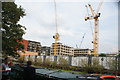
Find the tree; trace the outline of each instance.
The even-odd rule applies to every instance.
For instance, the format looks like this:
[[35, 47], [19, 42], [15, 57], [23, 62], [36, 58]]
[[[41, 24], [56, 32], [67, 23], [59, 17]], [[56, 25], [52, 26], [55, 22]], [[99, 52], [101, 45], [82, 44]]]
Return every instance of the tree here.
[[118, 57], [120, 57], [120, 53], [119, 52]]
[[17, 49], [23, 49], [24, 47], [24, 45], [20, 43], [23, 39], [22, 37], [25, 33], [25, 29], [26, 29], [25, 27], [19, 24], [18, 25], [18, 21], [19, 21], [21, 17], [25, 16], [25, 11], [24, 13], [23, 7], [22, 9], [20, 5], [19, 7], [13, 2], [2, 2], [2, 54], [4, 55], [8, 55], [15, 56], [17, 53]]
[[106, 57], [107, 55], [103, 53], [102, 53], [98, 56], [102, 57]]

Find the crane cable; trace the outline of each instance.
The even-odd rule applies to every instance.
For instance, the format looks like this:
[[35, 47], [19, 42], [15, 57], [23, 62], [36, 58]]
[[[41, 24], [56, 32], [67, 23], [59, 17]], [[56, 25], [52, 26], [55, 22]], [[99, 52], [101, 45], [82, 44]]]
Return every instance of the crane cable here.
[[[91, 21], [89, 19], [90, 29], [91, 27], [92, 37], [93, 35], [93, 29]], [[85, 6], [87, 10], [87, 15], [90, 16], [88, 9], [88, 6], [87, 5]]]
[[56, 33], [58, 33], [58, 29], [57, 16], [57, 10], [56, 5], [56, 1], [54, 0], [54, 4], [55, 16], [55, 21]]
[[102, 5], [104, 1], [105, 0], [101, 0], [96, 11], [96, 14], [99, 12]]
[[84, 34], [81, 41], [80, 45], [80, 49], [83, 42], [84, 38], [86, 34], [85, 32]]

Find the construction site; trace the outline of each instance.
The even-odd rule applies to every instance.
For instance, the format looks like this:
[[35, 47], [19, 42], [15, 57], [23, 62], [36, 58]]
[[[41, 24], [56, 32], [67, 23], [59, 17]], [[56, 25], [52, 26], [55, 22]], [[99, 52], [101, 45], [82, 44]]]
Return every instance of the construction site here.
[[[119, 52], [118, 51], [114, 52], [100, 52], [99, 49], [100, 44], [99, 39], [99, 33], [100, 35], [99, 26], [99, 18], [102, 17], [101, 14], [100, 10], [102, 11], [101, 7], [103, 6], [104, 2], [104, 0], [101, 0], [97, 2], [97, 9], [94, 9], [93, 5], [90, 4], [90, 2], [84, 6], [86, 10], [86, 14], [84, 18], [84, 21], [89, 23], [91, 24], [86, 24], [91, 27], [92, 37], [92, 39], [90, 43], [92, 46], [92, 48], [82, 48], [83, 44], [84, 46], [83, 42], [85, 41], [86, 33], [83, 34], [81, 39], [80, 44], [77, 44], [76, 47], [74, 47], [67, 45], [66, 44], [61, 42], [61, 35], [59, 31], [60, 27], [61, 27], [59, 23], [58, 10], [58, 6], [56, 0], [54, 0], [53, 3], [54, 7], [53, 12], [54, 10], [54, 19], [53, 19], [55, 23], [55, 29], [54, 27], [55, 34], [50, 38], [54, 39], [54, 42], [50, 44], [52, 45], [50, 46], [42, 46], [41, 42], [37, 42], [31, 41], [32, 43], [30, 47], [30, 40], [24, 40], [29, 44], [24, 43], [22, 44], [26, 45], [27, 51], [29, 51], [21, 55], [26, 57], [24, 57], [24, 61], [25, 59], [26, 61], [30, 59], [34, 61], [32, 62], [37, 62], [39, 59], [40, 61], [41, 66], [45, 66], [41, 64], [44, 64], [49, 65], [44, 67], [51, 68], [55, 68], [50, 66], [57, 66], [58, 68], [56, 69], [59, 69], [59, 67], [63, 68], [64, 67], [59, 65], [66, 65], [72, 66], [76, 68], [77, 70], [77, 67], [83, 67], [83, 64], [85, 68], [87, 64], [89, 68], [90, 64], [91, 66], [89, 70], [88, 68], [88, 72], [91, 72], [102, 73], [102, 72], [97, 69], [95, 70], [98, 70], [97, 72], [91, 69], [94, 68], [92, 66], [98, 66], [100, 69], [100, 66], [104, 68], [105, 69], [112, 69], [116, 72], [116, 74], [119, 74], [120, 65], [119, 60], [120, 60], [118, 56], [119, 56]], [[30, 52], [31, 51], [34, 53], [32, 54], [26, 54]], [[35, 43], [38, 43], [39, 44], [39, 48], [37, 45], [37, 44], [35, 46]], [[37, 70], [39, 71], [37, 72], [41, 74], [41, 71]], [[114, 66], [111, 67], [110, 65], [114, 65]], [[104, 72], [103, 70], [103, 73], [107, 73], [108, 72]], [[65, 67], [69, 69], [69, 67]], [[113, 67], [115, 68], [113, 69], [112, 67]], [[36, 53], [38, 54], [33, 54]], [[62, 59], [62, 63], [61, 61]], [[115, 64], [114, 62], [115, 60]], [[94, 62], [95, 61], [97, 62]], [[109, 62], [110, 61], [112, 62]], [[54, 62], [54, 65], [53, 64]]]
[[[17, 54], [13, 60], [15, 65], [11, 65], [11, 79], [14, 80], [25, 80], [23, 79], [23, 75], [24, 69], [22, 68], [28, 60], [32, 62], [34, 67], [35, 67], [35, 74], [36, 80], [48, 80], [46, 79], [55, 80], [120, 80], [120, 53], [118, 49], [117, 43], [117, 39], [115, 35], [118, 32], [114, 32], [111, 30], [117, 30], [116, 26], [115, 29], [110, 27], [114, 24], [118, 23], [118, 21], [111, 21], [109, 18], [116, 20], [116, 18], [115, 13], [111, 17], [108, 13], [112, 10], [112, 7], [117, 8], [116, 5], [117, 2], [105, 2], [105, 0], [99, 0], [98, 2], [90, 1], [84, 2], [84, 4], [81, 3], [83, 2], [76, 3], [78, 2], [73, 2], [72, 6], [70, 5], [72, 2], [60, 2], [56, 0], [51, 1], [53, 2], [35, 2], [38, 5], [33, 7], [31, 6], [34, 2], [26, 4], [26, 2], [15, 2], [16, 4], [21, 6], [22, 5], [26, 12], [26, 17], [18, 23], [27, 26], [27, 30], [23, 40], [18, 43], [20, 43], [24, 45], [24, 49], [17, 49]], [[78, 10], [79, 8], [79, 4], [85, 5], [83, 6], [85, 7], [80, 9], [84, 11], [85, 12], [74, 12], [77, 4]], [[108, 12], [106, 10], [109, 8], [102, 9], [102, 8], [104, 4], [114, 4]], [[65, 11], [69, 10], [70, 11], [69, 13], [63, 14], [62, 10]], [[36, 15], [38, 13], [34, 12], [39, 10], [40, 11], [41, 11], [40, 15]], [[65, 18], [61, 17], [64, 15], [64, 17], [68, 18], [70, 22], [67, 22]], [[80, 16], [77, 14], [84, 15], [84, 18]], [[106, 23], [107, 20], [110, 20], [111, 22]], [[43, 10], [42, 8], [43, 4], [45, 6]], [[64, 10], [64, 6], [68, 7]], [[117, 13], [117, 9], [113, 12]], [[102, 14], [102, 12], [107, 12], [105, 13], [107, 14]], [[78, 20], [77, 22], [75, 18], [79, 19], [79, 22]], [[111, 29], [109, 31], [108, 26], [108, 25]], [[76, 13], [73, 16], [72, 13]], [[83, 21], [85, 23], [79, 23]], [[110, 34], [104, 34], [106, 33], [112, 33]], [[102, 34], [102, 31], [99, 30], [104, 30]], [[73, 26], [71, 27], [69, 29], [69, 26]], [[28, 12], [31, 11], [31, 14]], [[35, 16], [32, 16], [33, 13]], [[71, 32], [69, 31], [73, 31], [73, 33]], [[71, 8], [69, 9], [68, 6]], [[104, 28], [100, 28], [103, 27], [104, 25]], [[78, 11], [77, 8], [76, 11]], [[32, 20], [32, 22], [29, 21]], [[73, 7], [73, 12], [72, 10]], [[71, 17], [72, 19], [69, 18]], [[30, 26], [35, 26], [33, 27]], [[87, 27], [85, 28], [82, 27]], [[110, 37], [112, 36], [113, 38]]]
[[[84, 34], [82, 36], [81, 40], [79, 40], [79, 44], [76, 44], [76, 47], [71, 47], [73, 46], [66, 45], [66, 43], [61, 42], [60, 34], [61, 35], [59, 32], [60, 31], [59, 28], [60, 28], [58, 20], [59, 20], [58, 14], [57, 10], [58, 11], [57, 5], [55, 0], [53, 2], [54, 7], [53, 11], [54, 9], [54, 13], [53, 16], [54, 14], [55, 29], [54, 27], [55, 35], [53, 37], [54, 41], [49, 47], [48, 45], [49, 49], [49, 53], [46, 54], [48, 54], [52, 56], [52, 55], [57, 56], [61, 55], [66, 56], [71, 56], [90, 55], [99, 56], [100, 54], [104, 54], [110, 56], [108, 55], [112, 56], [116, 56], [120, 54], [119, 53], [118, 50], [116, 49], [117, 51], [115, 52], [110, 51], [108, 52], [109, 51], [105, 52], [100, 52], [99, 47], [101, 43], [99, 41], [100, 37], [99, 39], [100, 36], [99, 33], [100, 35], [99, 31], [100, 33], [99, 28], [99, 18], [101, 17], [101, 13], [99, 12], [101, 8], [104, 3], [104, 0], [100, 0], [100, 1], [96, 3], [98, 3], [96, 11], [94, 8], [93, 8], [91, 4], [89, 4], [90, 2], [86, 5], [85, 4], [86, 11], [85, 9], [86, 13], [86, 14], [84, 18], [84, 21], [89, 23], [91, 24], [86, 24], [91, 27], [92, 37], [91, 41], [90, 39], [91, 42], [89, 42], [89, 45], [91, 45], [91, 47], [83, 48], [81, 47], [87, 44], [83, 44], [85, 40], [86, 36], [86, 35], [85, 31]], [[33, 42], [33, 44], [31, 44], [31, 49], [32, 50], [26, 49], [29, 51], [34, 52], [38, 52], [39, 55], [43, 55], [43, 52], [45, 56], [45, 51], [41, 51], [41, 47], [38, 47], [34, 45], [35, 42], [31, 40], [27, 40]], [[26, 47], [28, 46], [29, 48], [29, 44], [23, 43]], [[43, 42], [35, 41], [41, 44]], [[34, 47], [33, 49], [32, 47], [33, 45]], [[52, 37], [51, 38], [52, 40]]]

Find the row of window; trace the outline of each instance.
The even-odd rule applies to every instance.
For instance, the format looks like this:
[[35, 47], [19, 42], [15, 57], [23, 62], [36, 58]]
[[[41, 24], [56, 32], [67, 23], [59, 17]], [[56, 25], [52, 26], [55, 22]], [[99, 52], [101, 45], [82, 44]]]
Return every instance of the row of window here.
[[80, 51], [78, 52], [74, 51], [74, 53], [88, 53], [88, 51]]
[[[66, 48], [73, 48], [71, 47], [62, 45], [56, 44], [57, 47], [60, 47], [63, 48], [61, 47]], [[51, 46], [54, 47], [54, 45]]]

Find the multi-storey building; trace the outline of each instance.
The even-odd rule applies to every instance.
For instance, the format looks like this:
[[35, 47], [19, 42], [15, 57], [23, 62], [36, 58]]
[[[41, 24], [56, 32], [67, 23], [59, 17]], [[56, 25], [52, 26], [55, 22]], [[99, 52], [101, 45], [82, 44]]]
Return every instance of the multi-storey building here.
[[[58, 55], [71, 56], [78, 56], [92, 54], [93, 53], [93, 49], [77, 49], [79, 48], [76, 49], [72, 47], [64, 45], [61, 43], [57, 43], [56, 51], [57, 57]], [[54, 55], [54, 51], [55, 47], [54, 49], [54, 44], [53, 42], [51, 49], [51, 55]]]
[[42, 47], [41, 48], [41, 55], [51, 56], [50, 55], [50, 47], [44, 46]]
[[[68, 56], [74, 56], [74, 48], [64, 45], [61, 43], [57, 43], [56, 51], [56, 55], [60, 55], [63, 56], [61, 55]], [[53, 42], [51, 49], [51, 55], [54, 55], [54, 51], [55, 47], [54, 48], [54, 44]]]
[[88, 55], [93, 54], [93, 49], [80, 49], [76, 48], [78, 49], [74, 49], [74, 56], [75, 56]]
[[[54, 44], [53, 42], [51, 47], [49, 47], [45, 46], [41, 47], [41, 43], [39, 42], [27, 40], [23, 40], [22, 44], [24, 44], [24, 49], [25, 53], [22, 54], [25, 55], [46, 55], [47, 56], [54, 55], [54, 51], [55, 47], [54, 48]], [[65, 56], [79, 56], [84, 55], [93, 54], [93, 49], [80, 49], [76, 48], [78, 49], [65, 45], [64, 45], [61, 43], [57, 43], [56, 52], [57, 57], [58, 55]]]
[[28, 40], [24, 40], [21, 42], [24, 46], [24, 52], [19, 51], [17, 52], [21, 52], [22, 55], [40, 55], [41, 51], [41, 43], [39, 42]]
[[32, 52], [36, 52], [40, 53], [41, 51], [41, 46], [40, 42], [32, 41], [29, 40], [28, 42], [28, 46], [27, 50]]

